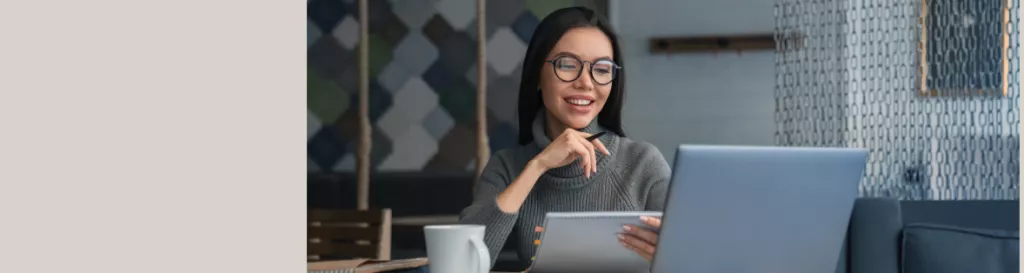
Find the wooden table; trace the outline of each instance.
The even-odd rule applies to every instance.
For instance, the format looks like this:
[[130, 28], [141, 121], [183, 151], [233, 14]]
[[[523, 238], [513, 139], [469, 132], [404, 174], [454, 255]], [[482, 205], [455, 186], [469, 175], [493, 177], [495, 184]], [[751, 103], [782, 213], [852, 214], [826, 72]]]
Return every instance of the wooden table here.
[[[422, 267], [426, 267], [428, 262], [427, 258], [417, 258], [411, 259], [394, 260], [386, 262], [372, 263], [365, 259], [361, 259], [337, 261], [312, 262], [308, 263], [307, 273], [315, 273], [328, 272], [333, 273], [337, 272], [350, 273], [364, 273], [387, 272], [399, 272], [415, 270]], [[492, 271], [492, 273], [522, 273], [520, 272]]]
[[428, 216], [414, 216], [392, 217], [392, 225], [405, 226], [417, 226], [436, 225], [458, 224], [458, 215], [432, 215]]

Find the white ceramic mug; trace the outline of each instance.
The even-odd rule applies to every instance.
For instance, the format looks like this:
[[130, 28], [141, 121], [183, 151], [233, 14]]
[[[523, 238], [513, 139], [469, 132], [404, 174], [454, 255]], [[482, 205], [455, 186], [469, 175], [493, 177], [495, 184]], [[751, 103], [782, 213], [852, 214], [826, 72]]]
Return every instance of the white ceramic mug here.
[[489, 273], [491, 258], [488, 249], [483, 241], [486, 226], [480, 225], [430, 225], [424, 227], [429, 269], [431, 273]]

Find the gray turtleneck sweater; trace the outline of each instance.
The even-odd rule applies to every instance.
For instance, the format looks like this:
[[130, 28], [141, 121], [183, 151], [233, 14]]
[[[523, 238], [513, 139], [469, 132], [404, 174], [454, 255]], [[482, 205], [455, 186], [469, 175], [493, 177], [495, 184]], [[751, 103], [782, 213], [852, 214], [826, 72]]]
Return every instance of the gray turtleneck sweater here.
[[520, 261], [531, 261], [536, 247], [533, 241], [541, 239], [535, 227], [542, 226], [546, 212], [608, 211], [663, 211], [671, 169], [658, 149], [653, 145], [618, 136], [612, 132], [599, 127], [596, 120], [582, 131], [590, 133], [605, 131], [610, 132], [599, 138], [611, 154], [598, 153], [597, 173], [586, 179], [578, 160], [564, 167], [549, 170], [541, 176], [517, 213], [505, 213], [498, 208], [496, 198], [524, 169], [527, 163], [552, 142], [545, 132], [545, 113], [541, 112], [533, 123], [532, 130], [535, 142], [529, 144], [502, 150], [495, 153], [487, 164], [476, 185], [472, 204], [463, 210], [460, 216], [460, 223], [486, 225], [485, 242], [490, 251], [493, 265], [506, 240], [517, 240], [519, 247], [518, 254]]

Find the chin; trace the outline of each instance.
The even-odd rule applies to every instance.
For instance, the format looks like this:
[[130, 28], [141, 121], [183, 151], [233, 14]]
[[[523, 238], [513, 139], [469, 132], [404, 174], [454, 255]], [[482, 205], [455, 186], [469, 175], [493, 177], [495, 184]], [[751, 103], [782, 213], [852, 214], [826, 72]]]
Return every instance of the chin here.
[[568, 117], [563, 117], [563, 121], [566, 126], [572, 128], [577, 129], [581, 129], [589, 125], [593, 119], [592, 117], [578, 117], [580, 116], [574, 117], [570, 116]]

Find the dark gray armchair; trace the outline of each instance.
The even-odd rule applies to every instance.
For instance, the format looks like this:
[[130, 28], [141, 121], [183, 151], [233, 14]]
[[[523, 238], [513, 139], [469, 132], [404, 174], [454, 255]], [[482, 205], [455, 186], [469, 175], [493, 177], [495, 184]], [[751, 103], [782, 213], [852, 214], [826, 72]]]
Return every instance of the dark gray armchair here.
[[941, 273], [947, 272], [990, 273], [1019, 272], [1019, 201], [902, 201], [884, 198], [860, 198], [856, 202], [851, 219], [846, 246], [837, 271], [848, 273]]

